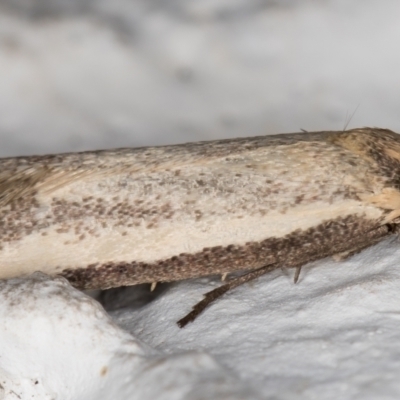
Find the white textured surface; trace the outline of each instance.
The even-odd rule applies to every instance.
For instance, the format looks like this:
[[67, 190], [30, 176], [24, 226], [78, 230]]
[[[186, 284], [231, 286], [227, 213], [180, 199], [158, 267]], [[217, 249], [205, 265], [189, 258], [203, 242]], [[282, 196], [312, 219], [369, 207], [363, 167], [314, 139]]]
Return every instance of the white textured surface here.
[[110, 383], [111, 378], [117, 371], [122, 383], [128, 376], [123, 366], [128, 358], [132, 365], [140, 365], [143, 358], [142, 346], [115, 326], [98, 304], [86, 296], [72, 289], [64, 279], [47, 280], [46, 276], [36, 272], [30, 279], [2, 281], [0, 285], [1, 300], [0, 317], [2, 321], [0, 332], [1, 351], [0, 366], [1, 384], [7, 398], [19, 398], [26, 399], [30, 397], [47, 399], [58, 398], [72, 399], [77, 398], [95, 399]]
[[238, 385], [226, 371], [207, 353], [199, 351], [181, 351], [169, 356], [155, 351], [116, 326], [96, 301], [72, 288], [64, 279], [52, 279], [41, 273], [36, 273], [25, 279], [16, 279], [0, 282], [0, 316], [2, 323], [0, 327], [0, 399], [52, 399], [72, 400], [145, 399], [182, 399], [187, 397], [197, 399], [209, 392], [211, 397], [219, 394], [223, 397], [235, 398], [242, 393], [252, 393], [242, 385]]
[[211, 282], [199, 280], [175, 285], [149, 305], [134, 313], [122, 310], [113, 312], [115, 320], [137, 337], [156, 349], [171, 354], [194, 349], [204, 351], [216, 358], [221, 364], [237, 377], [237, 384], [252, 387], [259, 399], [396, 399], [400, 397], [400, 383], [398, 377], [400, 362], [400, 293], [399, 246], [398, 241], [389, 241], [367, 250], [346, 262], [338, 263], [328, 261], [303, 270], [298, 285], [293, 284], [293, 270], [287, 274], [277, 271], [250, 284], [244, 285], [223, 298], [211, 307], [193, 323], [179, 331], [173, 322], [185, 314], [195, 302], [201, 299], [203, 293], [221, 283], [217, 280]]
[[400, 395], [400, 383], [398, 379], [400, 328], [400, 272], [397, 264], [400, 254], [397, 241], [389, 240], [343, 263], [329, 261], [304, 269], [299, 284], [294, 285], [290, 274], [278, 271], [237, 289], [217, 302], [187, 328], [179, 329], [175, 324], [206, 291], [219, 284], [219, 280], [201, 279], [170, 285], [154, 300], [141, 308], [129, 307], [129, 291], [134, 292], [133, 288], [116, 294], [109, 302], [119, 305], [119, 309], [111, 312], [113, 319], [133, 336], [116, 327], [95, 301], [73, 289], [62, 279], [51, 280], [38, 273], [28, 279], [3, 281], [0, 285], [0, 386], [0, 399], [15, 399], [22, 398], [87, 400], [130, 399], [361, 399], [397, 399]]
[[[0, 11], [0, 155], [7, 155], [161, 143], [306, 130], [342, 129], [348, 115], [359, 106], [350, 126], [380, 126], [399, 131], [400, 54], [398, 48], [400, 3], [394, 0], [342, 1], [176, 1], [166, 2], [134, 1], [35, 1], [3, 0]], [[114, 320], [134, 336], [117, 328], [93, 302], [60, 281], [48, 281], [40, 277], [25, 281], [10, 281], [0, 285], [0, 399], [69, 399], [73, 400], [146, 399], [345, 399], [398, 399], [400, 395], [400, 282], [398, 241], [388, 241], [340, 264], [328, 260], [302, 272], [300, 283], [294, 286], [290, 275], [279, 271], [235, 290], [208, 309], [196, 322], [181, 330], [174, 324], [209, 290], [220, 282], [204, 278], [160, 288], [156, 299], [138, 308], [141, 288], [123, 290], [107, 298]], [[100, 370], [107, 364], [109, 372], [101, 377]]]

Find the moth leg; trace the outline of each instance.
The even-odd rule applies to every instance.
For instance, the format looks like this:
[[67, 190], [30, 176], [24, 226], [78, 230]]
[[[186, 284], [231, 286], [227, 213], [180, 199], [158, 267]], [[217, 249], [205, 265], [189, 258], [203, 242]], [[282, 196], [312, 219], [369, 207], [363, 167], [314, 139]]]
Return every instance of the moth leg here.
[[297, 265], [295, 272], [294, 279], [294, 283], [295, 285], [298, 281], [300, 274], [302, 266], [302, 265], [298, 266]]
[[235, 288], [247, 282], [257, 278], [277, 268], [276, 264], [270, 264], [268, 265], [251, 271], [230, 281], [227, 283], [211, 291], [204, 294], [204, 299], [199, 302], [193, 307], [191, 312], [177, 322], [178, 326], [182, 328], [188, 324], [189, 322], [193, 322], [197, 317], [201, 313], [214, 301], [230, 290]]
[[339, 262], [345, 260], [353, 255], [354, 255], [362, 251], [362, 247], [361, 249], [356, 248], [351, 250], [339, 253], [332, 255], [332, 259], [335, 261]]
[[221, 281], [225, 281], [227, 277], [228, 273], [224, 273], [223, 275], [222, 273], [221, 280]]
[[157, 282], [152, 282], [150, 287], [150, 291], [153, 292], [155, 289], [157, 285]]
[[[281, 266], [276, 263], [273, 263], [251, 271], [239, 277], [234, 279], [223, 285], [205, 294], [203, 299], [193, 307], [192, 311], [183, 318], [177, 322], [178, 326], [182, 328], [190, 322], [194, 321], [200, 313], [204, 311], [213, 301], [220, 297], [228, 291], [269, 272]], [[354, 238], [346, 247], [340, 247], [340, 250], [336, 254], [344, 254], [349, 256], [377, 243], [390, 234], [397, 233], [400, 229], [399, 227], [392, 224], [387, 224], [365, 233], [362, 238], [358, 237]], [[301, 270], [301, 266], [309, 262], [318, 260], [333, 254], [326, 252], [321, 254], [316, 254], [303, 260], [300, 260], [294, 264], [290, 265], [290, 267], [296, 268], [295, 277], [295, 281], [296, 283]]]

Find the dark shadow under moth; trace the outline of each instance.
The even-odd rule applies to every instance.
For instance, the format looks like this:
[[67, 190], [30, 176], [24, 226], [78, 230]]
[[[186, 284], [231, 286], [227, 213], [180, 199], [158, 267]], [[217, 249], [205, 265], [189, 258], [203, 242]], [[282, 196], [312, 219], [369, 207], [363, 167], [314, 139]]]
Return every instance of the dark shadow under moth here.
[[228, 290], [274, 269], [284, 267], [296, 268], [297, 276], [303, 264], [330, 256], [346, 257], [376, 243], [389, 235], [396, 233], [400, 217], [400, 136], [388, 130], [365, 128], [346, 131], [301, 133], [212, 141], [170, 146], [122, 149], [0, 159], [0, 278], [5, 279], [29, 274], [35, 271], [64, 276], [78, 289], [101, 289], [145, 283], [164, 282], [244, 270], [244, 274], [211, 291], [178, 325], [183, 326], [193, 320], [208, 304]]

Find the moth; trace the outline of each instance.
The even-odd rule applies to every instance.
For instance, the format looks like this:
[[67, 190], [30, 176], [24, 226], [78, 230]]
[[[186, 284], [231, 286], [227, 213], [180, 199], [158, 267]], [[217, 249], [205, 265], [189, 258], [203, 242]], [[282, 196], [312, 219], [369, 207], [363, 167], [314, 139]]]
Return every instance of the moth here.
[[78, 289], [100, 289], [145, 283], [166, 282], [217, 274], [224, 275], [239, 271], [244, 272], [206, 295], [189, 314], [177, 322], [181, 327], [192, 321], [214, 300], [232, 288], [277, 268], [294, 268], [296, 281], [304, 264], [330, 256], [345, 258], [398, 232], [400, 219], [400, 136], [390, 130], [363, 128], [343, 131], [308, 132], [223, 140], [157, 147], [131, 148], [50, 155], [6, 158], [0, 160], [0, 279], [27, 275], [35, 271], [64, 276]]

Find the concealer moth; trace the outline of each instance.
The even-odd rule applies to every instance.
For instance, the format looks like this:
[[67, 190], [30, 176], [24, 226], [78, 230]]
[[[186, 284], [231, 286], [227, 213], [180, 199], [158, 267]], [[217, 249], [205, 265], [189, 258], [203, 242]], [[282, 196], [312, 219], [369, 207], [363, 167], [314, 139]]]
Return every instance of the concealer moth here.
[[122, 149], [0, 159], [0, 279], [27, 275], [35, 271], [64, 276], [78, 289], [100, 289], [144, 283], [166, 282], [240, 271], [244, 273], [210, 292], [178, 324], [183, 326], [195, 319], [198, 314], [214, 300], [230, 289], [277, 268], [294, 268], [296, 280], [303, 264], [330, 256], [344, 258], [376, 243], [397, 232], [400, 219], [400, 136], [388, 129], [364, 128], [345, 131], [308, 132], [212, 141], [169, 146]]

